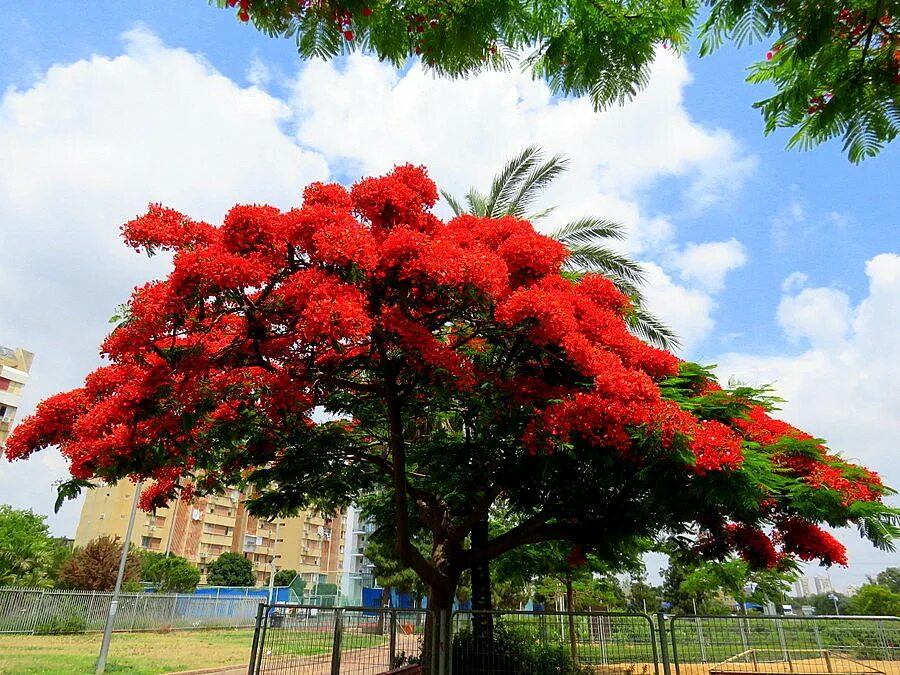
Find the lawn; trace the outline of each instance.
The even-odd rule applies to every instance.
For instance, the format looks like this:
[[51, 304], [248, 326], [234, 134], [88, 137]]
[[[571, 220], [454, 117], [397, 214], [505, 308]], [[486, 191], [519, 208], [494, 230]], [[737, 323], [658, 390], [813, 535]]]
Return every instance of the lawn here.
[[[228, 665], [238, 665], [248, 663], [253, 634], [251, 630], [184, 631], [164, 633], [114, 633], [107, 663], [107, 672], [155, 675], [166, 673]], [[93, 672], [102, 637], [99, 633], [76, 635], [44, 636], [22, 635], [0, 635], [0, 674], [22, 674], [79, 675]], [[333, 636], [330, 631], [290, 630], [269, 629], [267, 643], [269, 656], [310, 656], [331, 653]], [[342, 643], [345, 650], [376, 647], [387, 644], [387, 638], [381, 635], [345, 634]]]
[[[107, 673], [126, 673], [151, 675], [218, 666], [247, 663], [252, 642], [252, 630], [223, 630], [209, 631], [185, 631], [165, 633], [118, 633], [113, 635], [107, 666]], [[102, 637], [98, 632], [90, 634], [52, 636], [0, 635], [0, 674], [18, 674], [80, 675], [93, 672]]]

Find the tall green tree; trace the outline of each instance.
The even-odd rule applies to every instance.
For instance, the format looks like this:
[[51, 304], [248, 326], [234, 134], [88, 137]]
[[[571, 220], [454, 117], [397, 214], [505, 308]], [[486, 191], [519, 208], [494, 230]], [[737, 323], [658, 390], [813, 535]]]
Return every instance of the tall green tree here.
[[254, 586], [256, 582], [253, 572], [252, 562], [239, 553], [227, 552], [222, 554], [208, 566], [206, 584], [213, 586], [229, 586], [233, 587]]
[[877, 574], [875, 581], [878, 585], [884, 586], [894, 593], [900, 593], [900, 567], [890, 567]]
[[70, 554], [68, 544], [51, 537], [45, 516], [38, 515], [29, 510], [19, 510], [7, 505], [0, 505], [0, 585], [31, 587], [48, 587], [53, 585], [55, 574], [61, 565]]
[[200, 570], [186, 559], [179, 556], [167, 556], [153, 551], [149, 557], [145, 557], [142, 563], [142, 579], [153, 583], [158, 591], [164, 593], [190, 593], [195, 589], [201, 578]]
[[875, 584], [866, 584], [848, 601], [849, 610], [854, 614], [876, 616], [895, 616], [900, 617], [900, 593], [894, 592], [883, 586]]
[[295, 37], [301, 56], [327, 59], [361, 49], [402, 68], [411, 56], [439, 74], [457, 78], [486, 70], [526, 69], [547, 82], [555, 94], [588, 95], [597, 109], [628, 100], [647, 84], [650, 66], [660, 47], [684, 52], [696, 26], [701, 56], [709, 55], [728, 40], [738, 45], [767, 42], [750, 69], [749, 82], [768, 85], [775, 92], [754, 105], [762, 111], [767, 133], [784, 126], [795, 130], [788, 147], [806, 148], [836, 137], [841, 138], [850, 159], [855, 162], [873, 155], [897, 136], [900, 119], [900, 0], [557, 0], [532, 0], [447, 2], [439, 0], [326, 0], [313, 2], [290, 0], [215, 0], [218, 7], [235, 7], [238, 18], [273, 36]]

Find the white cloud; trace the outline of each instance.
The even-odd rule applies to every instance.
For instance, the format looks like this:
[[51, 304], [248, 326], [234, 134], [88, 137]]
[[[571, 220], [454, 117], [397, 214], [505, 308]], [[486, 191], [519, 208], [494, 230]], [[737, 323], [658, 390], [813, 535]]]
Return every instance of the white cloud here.
[[850, 326], [851, 315], [850, 300], [846, 294], [833, 288], [804, 288], [796, 295], [783, 297], [778, 307], [777, 314], [778, 322], [790, 339], [797, 341], [803, 338], [808, 339], [814, 347], [829, 346], [842, 340]]
[[724, 286], [725, 277], [729, 271], [743, 266], [747, 261], [747, 255], [744, 246], [734, 238], [723, 242], [690, 243], [680, 251], [676, 251], [671, 254], [671, 264], [680, 274], [681, 280], [698, 282], [703, 289], [712, 292], [720, 291]]
[[473, 183], [482, 185], [494, 174], [496, 167], [527, 144], [538, 143], [551, 153], [562, 152], [571, 158], [573, 169], [553, 192], [557, 203], [580, 203], [594, 192], [624, 194], [647, 187], [666, 175], [692, 178], [697, 193], [711, 198], [737, 186], [751, 164], [730, 134], [720, 130], [708, 130], [691, 120], [682, 102], [682, 91], [691, 79], [685, 61], [660, 51], [649, 87], [630, 104], [597, 114], [586, 99], [553, 99], [546, 84], [516, 70], [506, 73], [486, 73], [456, 81], [434, 77], [416, 64], [403, 75], [373, 58], [354, 54], [344, 64], [313, 62], [305, 66], [296, 83], [294, 104], [299, 137], [305, 145], [358, 165], [361, 172], [381, 172], [399, 160], [427, 163], [446, 188], [459, 193]]
[[[258, 89], [239, 87], [198, 56], [165, 46], [144, 29], [125, 34], [125, 53], [112, 59], [100, 56], [52, 68], [29, 89], [7, 91], [0, 100], [0, 315], [0, 342], [37, 352], [31, 379], [25, 391], [25, 410], [42, 397], [76, 386], [98, 360], [97, 347], [108, 328], [107, 319], [133, 286], [161, 273], [164, 260], [147, 260], [122, 246], [118, 227], [145, 209], [149, 201], [160, 201], [198, 217], [217, 220], [235, 201], [268, 201], [283, 206], [297, 203], [302, 185], [329, 175], [323, 157], [301, 149], [281, 129], [290, 116], [288, 106]], [[54, 497], [50, 483], [65, 474], [59, 456], [44, 452], [41, 460], [0, 465], [0, 489], [5, 501], [49, 512]], [[54, 523], [71, 533], [78, 509], [69, 506]]]
[[[831, 448], [882, 473], [887, 484], [900, 487], [900, 465], [896, 462], [897, 440], [900, 436], [900, 387], [896, 386], [900, 378], [900, 331], [900, 255], [885, 252], [868, 261], [865, 268], [869, 281], [868, 295], [854, 306], [844, 294], [829, 288], [797, 288], [796, 279], [786, 285], [787, 294], [778, 309], [779, 320], [788, 335], [809, 340], [809, 348], [795, 356], [765, 356], [731, 353], [719, 357], [719, 374], [723, 380], [733, 375], [744, 381], [758, 384], [773, 383], [777, 394], [786, 400], [782, 413], [783, 418], [813, 434], [827, 439]], [[859, 541], [854, 532], [840, 534], [851, 550], [851, 571], [832, 571], [834, 577], [844, 584], [895, 562], [896, 558], [876, 551], [869, 545]]]
[[689, 353], [701, 341], [709, 335], [714, 327], [713, 312], [715, 304], [709, 294], [699, 290], [686, 288], [673, 282], [670, 276], [657, 264], [647, 262], [645, 266], [647, 273], [647, 289], [645, 295], [647, 309], [673, 328], [679, 337], [683, 353]]

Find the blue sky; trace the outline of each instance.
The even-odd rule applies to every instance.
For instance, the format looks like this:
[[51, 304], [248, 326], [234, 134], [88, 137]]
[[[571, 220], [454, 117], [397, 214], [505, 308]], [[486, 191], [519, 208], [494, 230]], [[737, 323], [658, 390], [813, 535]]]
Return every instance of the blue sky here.
[[[744, 69], [766, 46], [723, 50], [709, 58], [660, 56], [650, 89], [626, 108], [595, 115], [584, 101], [554, 99], [542, 84], [519, 75], [489, 75], [454, 83], [436, 81], [412, 63], [402, 74], [362, 56], [330, 64], [300, 62], [291, 40], [271, 40], [200, 0], [133, 0], [118, 3], [18, 2], [5, 7], [0, 60], [0, 343], [38, 352], [23, 412], [44, 396], [76, 385], [97, 362], [96, 347], [108, 327], [105, 321], [133, 285], [165, 271], [162, 262], [138, 259], [116, 242], [118, 226], [156, 199], [201, 217], [216, 218], [234, 201], [270, 201], [284, 207], [296, 202], [303, 184], [324, 177], [346, 182], [407, 160], [428, 165], [439, 184], [458, 193], [471, 183], [481, 184], [518, 149], [532, 142], [572, 157], [572, 170], [547, 197], [562, 218], [591, 212], [623, 221], [633, 233], [624, 250], [648, 265], [650, 307], [685, 336], [684, 357], [720, 365], [720, 376], [774, 384], [789, 401], [783, 416], [900, 483], [900, 469], [893, 466], [895, 439], [900, 435], [896, 321], [900, 319], [900, 240], [897, 234], [899, 144], [859, 166], [850, 165], [835, 142], [805, 153], [785, 151], [786, 132], [763, 137], [761, 116], [750, 105], [766, 91], [743, 83]], [[64, 473], [63, 461], [49, 453], [25, 463], [0, 464], [0, 491], [10, 503], [48, 513], [52, 503], [50, 483]], [[852, 569], [831, 574], [847, 584], [900, 558], [882, 555], [845, 537], [851, 545]], [[50, 520], [57, 533], [72, 535], [79, 508], [72, 504]]]

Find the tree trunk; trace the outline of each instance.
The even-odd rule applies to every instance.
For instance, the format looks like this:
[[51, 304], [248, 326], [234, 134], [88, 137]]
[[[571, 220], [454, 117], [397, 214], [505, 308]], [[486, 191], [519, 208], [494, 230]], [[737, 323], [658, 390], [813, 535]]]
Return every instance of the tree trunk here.
[[440, 586], [428, 586], [427, 609], [425, 631], [423, 641], [423, 672], [427, 675], [449, 675], [452, 650], [452, 637], [451, 616], [456, 588], [456, 581]]
[[570, 648], [573, 664], [577, 665], [578, 661], [577, 640], [575, 631], [574, 602], [574, 595], [572, 578], [571, 574], [566, 574], [565, 582], [566, 588], [566, 605], [568, 620]]
[[[489, 648], [493, 635], [493, 618], [490, 612], [492, 608], [492, 593], [489, 563], [485, 563], [483, 566], [473, 567], [471, 571], [472, 601], [472, 608], [475, 612], [472, 619], [473, 629], [473, 636], [477, 644], [482, 644]], [[471, 534], [471, 550], [477, 550], [487, 544], [489, 535], [488, 530], [488, 520], [485, 518], [473, 527]]]

